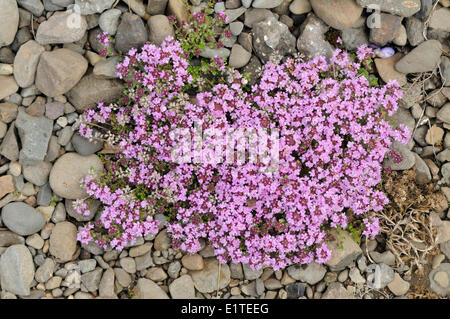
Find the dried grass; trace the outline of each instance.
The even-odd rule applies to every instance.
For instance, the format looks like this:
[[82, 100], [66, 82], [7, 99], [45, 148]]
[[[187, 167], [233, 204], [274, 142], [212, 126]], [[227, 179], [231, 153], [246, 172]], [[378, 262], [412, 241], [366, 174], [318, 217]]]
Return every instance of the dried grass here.
[[401, 269], [408, 265], [409, 269], [405, 274], [411, 276], [414, 270], [417, 275], [424, 275], [424, 265], [428, 263], [427, 257], [437, 253], [437, 246], [435, 242], [436, 230], [432, 225], [430, 214], [433, 211], [439, 211], [442, 204], [442, 200], [446, 200], [442, 192], [436, 190], [434, 184], [420, 185], [415, 184], [415, 169], [399, 172], [395, 171], [383, 177], [383, 189], [390, 201], [381, 212], [373, 213], [380, 221], [380, 229], [386, 241], [386, 247], [396, 256], [396, 268]]

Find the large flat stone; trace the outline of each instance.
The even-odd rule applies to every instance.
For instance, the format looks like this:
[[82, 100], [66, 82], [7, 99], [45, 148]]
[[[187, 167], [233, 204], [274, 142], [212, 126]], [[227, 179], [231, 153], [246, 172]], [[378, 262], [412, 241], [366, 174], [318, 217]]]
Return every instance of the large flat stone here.
[[37, 69], [36, 78], [36, 86], [41, 92], [50, 97], [55, 97], [64, 94], [74, 87], [80, 80], [86, 71], [88, 66], [87, 60], [79, 54], [71, 50], [62, 48], [49, 52], [44, 52], [41, 56]]
[[2, 289], [21, 296], [28, 296], [30, 293], [30, 287], [34, 277], [35, 271], [32, 256], [30, 252], [25, 245], [18, 244], [9, 247], [0, 257], [0, 280]]
[[87, 174], [91, 172], [91, 168], [93, 168], [94, 172], [103, 172], [103, 164], [97, 155], [82, 156], [76, 153], [71, 152], [63, 155], [54, 164], [49, 177], [49, 182], [52, 189], [58, 196], [69, 199], [80, 199], [86, 197], [87, 195], [86, 191], [81, 186], [81, 181]]
[[43, 116], [36, 117], [27, 114], [23, 108], [19, 108], [18, 116], [15, 123], [22, 143], [22, 148], [19, 155], [19, 160], [20, 164], [33, 166], [38, 164], [43, 161], [46, 155], [49, 141], [52, 134], [53, 125], [53, 121]]
[[123, 88], [123, 84], [120, 80], [114, 79], [113, 80], [96, 78], [92, 73], [82, 78], [78, 84], [66, 94], [71, 104], [79, 111], [83, 111], [89, 108], [95, 107], [97, 103], [102, 101], [106, 104], [115, 102], [122, 96]]

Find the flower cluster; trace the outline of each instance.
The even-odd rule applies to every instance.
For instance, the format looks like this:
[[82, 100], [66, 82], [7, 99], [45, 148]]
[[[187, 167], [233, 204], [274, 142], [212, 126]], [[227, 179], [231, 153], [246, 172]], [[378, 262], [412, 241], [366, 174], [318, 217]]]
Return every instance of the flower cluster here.
[[188, 67], [188, 72], [193, 76], [193, 80], [185, 87], [185, 91], [193, 90], [202, 91], [206, 88], [208, 89], [222, 81], [222, 77], [223, 69], [219, 67], [219, 64], [224, 64], [224, 59], [216, 57], [212, 59], [201, 57], [202, 52], [208, 48], [224, 48], [223, 37], [229, 38], [233, 35], [229, 29], [224, 30], [225, 25], [228, 21], [228, 16], [223, 12], [214, 13], [214, 7], [215, 1], [210, 0], [203, 3], [204, 5], [202, 9], [190, 5], [188, 1], [185, 1], [188, 16], [186, 21], [179, 22], [171, 15], [170, 20], [174, 27], [176, 39], [179, 39], [181, 46], [185, 53], [185, 57], [190, 63]]
[[[353, 60], [346, 52], [337, 49], [329, 62], [322, 56], [303, 63], [290, 58], [279, 64], [269, 62], [264, 67], [260, 82], [249, 89], [243, 89], [246, 80], [237, 72], [231, 72], [226, 83], [216, 85], [209, 90], [187, 97], [182, 87], [191, 81], [180, 43], [168, 37], [161, 48], [148, 44], [139, 52], [131, 50], [118, 67], [118, 75], [126, 81], [126, 96], [121, 107], [100, 105], [97, 111], [88, 111], [81, 132], [84, 136], [93, 133], [86, 128], [105, 127], [120, 151], [106, 163], [108, 173], [98, 179], [88, 178], [86, 182], [88, 194], [102, 201], [103, 211], [97, 225], [87, 224], [78, 236], [84, 242], [92, 240], [101, 245], [121, 249], [133, 238], [157, 231], [158, 222], [153, 219], [154, 214], [163, 213], [168, 219], [168, 230], [175, 246], [192, 253], [200, 251], [202, 237], [209, 241], [220, 261], [244, 262], [254, 268], [263, 265], [279, 269], [294, 263], [326, 262], [332, 256], [327, 244], [330, 229], [346, 227], [350, 219], [364, 218], [369, 211], [380, 211], [387, 202], [386, 196], [376, 187], [381, 180], [382, 163], [394, 139], [406, 144], [411, 135], [405, 125], [394, 130], [384, 118], [384, 114], [392, 115], [396, 110], [401, 93], [395, 81], [381, 87], [371, 86], [366, 78], [358, 73], [362, 63], [372, 56], [366, 46], [358, 51], [358, 59]], [[210, 129], [235, 131], [241, 128], [260, 128], [270, 132], [279, 132], [277, 169], [267, 171], [266, 157], [260, 153], [255, 161], [246, 160], [243, 164], [202, 161], [175, 162], [171, 153], [179, 141], [173, 131], [184, 127], [193, 137], [199, 122], [203, 131]], [[364, 235], [373, 237], [378, 231], [378, 222], [366, 217]], [[232, 150], [237, 158], [241, 152], [236, 148]]]
[[103, 48], [100, 50], [99, 55], [102, 57], [113, 56], [112, 43], [113, 41], [108, 32], [104, 31], [103, 33], [99, 33], [97, 36], [98, 41], [102, 44]]
[[390, 150], [388, 154], [389, 157], [392, 158], [393, 162], [396, 164], [398, 164], [402, 162], [403, 160], [403, 158], [401, 154], [394, 150]]

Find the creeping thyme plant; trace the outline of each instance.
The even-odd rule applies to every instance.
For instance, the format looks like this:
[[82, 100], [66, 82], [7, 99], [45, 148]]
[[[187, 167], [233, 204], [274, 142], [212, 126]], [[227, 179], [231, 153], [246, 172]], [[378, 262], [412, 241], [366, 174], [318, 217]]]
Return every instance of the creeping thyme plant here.
[[[99, 103], [96, 109], [86, 110], [79, 132], [87, 138], [101, 135], [118, 151], [113, 155], [105, 156], [106, 172], [100, 176], [88, 175], [84, 182], [88, 195], [102, 202], [101, 218], [85, 225], [77, 237], [83, 243], [94, 242], [103, 247], [110, 247], [120, 250], [138, 237], [157, 233], [159, 222], [154, 215], [165, 214], [174, 247], [193, 253], [201, 250], [201, 239], [205, 239], [212, 245], [219, 260], [246, 263], [255, 268], [265, 265], [279, 270], [293, 263], [325, 262], [332, 256], [327, 244], [330, 229], [347, 229], [362, 225], [363, 235], [373, 238], [379, 231], [378, 220], [368, 215], [369, 211], [380, 211], [387, 202], [387, 198], [377, 186], [381, 180], [382, 163], [394, 139], [406, 144], [411, 135], [405, 125], [394, 130], [384, 118], [396, 111], [401, 92], [396, 81], [383, 86], [372, 86], [361, 71], [372, 56], [372, 50], [362, 45], [354, 58], [338, 48], [328, 63], [323, 56], [304, 62], [289, 58], [281, 63], [268, 62], [263, 68], [260, 82], [244, 90], [247, 80], [237, 71], [227, 72], [226, 81], [189, 96], [186, 90], [194, 81], [183, 43], [168, 37], [160, 47], [147, 42], [141, 50], [131, 49], [118, 66], [118, 76], [125, 81], [125, 95], [119, 103], [108, 105]], [[259, 153], [256, 161], [233, 162], [195, 161], [174, 161], [172, 151], [180, 142], [174, 131], [183, 127], [193, 137], [199, 122], [203, 131], [218, 129], [237, 132], [240, 128], [261, 128], [270, 132], [279, 132], [279, 157], [277, 169], [268, 170], [265, 154]], [[90, 214], [86, 202], [78, 201], [76, 205], [79, 214]], [[239, 157], [239, 151], [233, 148], [233, 158]], [[202, 150], [209, 148], [206, 142]]]
[[188, 71], [193, 77], [192, 81], [185, 86], [185, 91], [201, 91], [206, 88], [210, 89], [213, 86], [218, 83], [224, 82], [223, 74], [225, 70], [226, 60], [217, 56], [211, 59], [207, 58], [201, 58], [201, 54], [203, 50], [208, 48], [215, 49], [221, 49], [224, 45], [221, 38], [230, 38], [232, 35], [230, 30], [224, 27], [228, 20], [228, 16], [224, 12], [214, 13], [214, 5], [217, 1], [209, 1], [204, 3], [206, 7], [202, 10], [196, 11], [189, 1], [184, 0], [188, 13], [188, 17], [187, 21], [178, 22], [173, 15], [169, 19], [174, 28], [176, 39], [179, 39], [181, 47], [184, 52], [184, 58], [190, 62], [188, 66]]

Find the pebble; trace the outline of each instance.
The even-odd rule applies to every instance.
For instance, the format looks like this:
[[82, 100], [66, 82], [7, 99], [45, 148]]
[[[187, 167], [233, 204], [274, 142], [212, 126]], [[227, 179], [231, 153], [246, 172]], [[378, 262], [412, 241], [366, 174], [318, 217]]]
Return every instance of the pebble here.
[[23, 8], [31, 12], [35, 17], [39, 17], [43, 14], [44, 10], [44, 6], [41, 1], [42, 0], [17, 0], [17, 3]]
[[194, 283], [192, 279], [189, 275], [184, 275], [179, 278], [174, 280], [169, 286], [169, 288], [170, 294], [173, 299], [194, 299], [195, 297], [195, 292]]
[[50, 97], [53, 97], [67, 93], [70, 90], [78, 83], [86, 71], [88, 66], [87, 60], [80, 54], [68, 49], [64, 48], [42, 53], [38, 65], [36, 75], [36, 86], [41, 92]]
[[236, 20], [243, 14], [246, 12], [246, 8], [244, 7], [239, 7], [241, 8], [233, 9], [229, 9], [225, 10], [225, 13], [228, 17], [228, 23], [234, 22]]
[[244, 27], [244, 24], [240, 21], [236, 21], [231, 23], [230, 22], [229, 28], [230, 26], [230, 30], [234, 36], [239, 36], [241, 33]]
[[306, 285], [303, 283], [293, 283], [286, 286], [287, 298], [290, 299], [297, 299], [304, 296], [306, 288]]
[[188, 14], [187, 9], [183, 1], [181, 0], [169, 0], [167, 8], [168, 13], [174, 15], [178, 22], [180, 23], [188, 20]]
[[393, 38], [393, 43], [398, 46], [404, 46], [406, 45], [408, 40], [407, 35], [406, 28], [401, 24], [395, 35], [394, 40]]
[[263, 21], [253, 24], [253, 46], [258, 57], [264, 62], [268, 61], [275, 52], [283, 56], [286, 55], [295, 53], [295, 38], [284, 23], [279, 22], [275, 17], [268, 17]]
[[61, 11], [59, 12], [55, 12], [48, 20], [41, 23], [38, 28], [36, 34], [36, 41], [41, 45], [65, 43], [72, 43], [81, 40], [85, 34], [88, 27], [85, 16], [78, 16], [76, 24], [73, 20], [74, 18], [72, 11]]
[[89, 108], [95, 107], [99, 101], [103, 101], [106, 105], [117, 101], [122, 96], [123, 84], [122, 82], [116, 79], [105, 79], [97, 78], [94, 74], [90, 74], [83, 77], [76, 86], [71, 89], [66, 95], [70, 102], [75, 108], [78, 111], [83, 111]]
[[0, 233], [0, 247], [7, 247], [18, 244], [23, 244], [25, 243], [25, 239], [17, 234], [16, 233], [5, 230], [1, 230]]
[[0, 30], [0, 47], [7, 46], [13, 42], [18, 29], [19, 23], [19, 12], [16, 0], [3, 0], [0, 4], [0, 19], [2, 22], [2, 27]]
[[10, 75], [14, 73], [14, 70], [13, 65], [7, 64], [0, 64], [0, 75]]
[[425, 41], [425, 39], [423, 35], [423, 21], [417, 18], [413, 17], [410, 17], [406, 19], [405, 27], [406, 27], [407, 38], [410, 45], [414, 47]]
[[255, 289], [257, 296], [260, 296], [264, 294], [265, 288], [264, 283], [259, 277], [255, 282]]
[[100, 267], [90, 272], [83, 274], [80, 279], [82, 283], [87, 290], [89, 292], [93, 292], [97, 290], [99, 286], [101, 279], [103, 271]]
[[64, 114], [64, 104], [57, 102], [52, 102], [50, 103], [46, 103], [45, 106], [45, 116], [50, 119], [53, 120], [55, 120], [61, 116], [65, 115]]
[[378, 73], [385, 83], [387, 83], [391, 80], [396, 80], [401, 87], [407, 83], [406, 74], [398, 72], [395, 68], [395, 64], [403, 57], [403, 53], [397, 53], [389, 58], [383, 59], [377, 58], [374, 60]]
[[11, 125], [7, 131], [0, 146], [0, 154], [4, 156], [6, 158], [12, 161], [15, 161], [19, 159], [19, 150], [18, 146], [17, 139], [14, 132], [14, 125]]
[[374, 264], [369, 266], [367, 270], [368, 275], [367, 276], [367, 281], [373, 288], [378, 289], [382, 289], [385, 287], [395, 279], [394, 270], [386, 264], [381, 263], [379, 264]]
[[450, 264], [448, 263], [441, 263], [441, 265], [429, 273], [430, 286], [432, 290], [433, 291], [441, 296], [446, 296], [450, 291], [450, 280], [449, 282], [450, 274]]
[[370, 257], [376, 262], [374, 263], [383, 263], [389, 266], [394, 266], [395, 264], [395, 257], [393, 253], [391, 251], [387, 250], [386, 252], [380, 253], [376, 251], [373, 251], [369, 253]]
[[274, 278], [271, 278], [264, 281], [265, 288], [269, 290], [277, 290], [283, 287], [283, 286], [280, 281]]
[[[415, 179], [416, 183], [421, 184], [425, 184], [431, 181], [432, 178], [430, 170], [428, 166], [424, 160], [418, 155], [414, 153], [416, 168], [416, 175]], [[390, 264], [393, 265], [393, 263]]]
[[72, 223], [66, 221], [55, 224], [50, 237], [50, 245], [49, 250], [50, 254], [54, 256], [60, 262], [66, 262], [71, 260], [76, 251], [77, 247], [77, 228]]
[[450, 10], [447, 8], [441, 8], [434, 11], [430, 18], [429, 24], [429, 28], [434, 29], [438, 31], [445, 32], [450, 32]]
[[262, 268], [258, 269], [253, 269], [247, 264], [242, 264], [243, 271], [245, 279], [251, 281], [251, 280], [255, 280], [261, 276], [263, 272], [263, 270]]
[[130, 257], [120, 258], [120, 266], [127, 272], [131, 274], [132, 274], [136, 273], [136, 264], [134, 259]]
[[412, 168], [415, 164], [415, 158], [413, 152], [410, 151], [407, 146], [396, 141], [395, 140], [392, 144], [391, 148], [401, 155], [402, 159], [403, 160], [399, 163], [394, 163], [394, 161], [390, 158], [384, 162], [384, 167], [389, 167], [393, 170], [406, 170]]
[[85, 156], [93, 154], [99, 151], [103, 148], [103, 142], [96, 140], [90, 141], [77, 133], [75, 133], [72, 137], [71, 142], [76, 152], [81, 155]]
[[329, 284], [327, 289], [323, 295], [322, 294], [321, 299], [354, 299], [353, 295], [350, 294], [344, 287], [341, 283], [337, 282], [334, 282]]
[[148, 1], [147, 12], [151, 15], [164, 14], [168, 1], [169, 0], [150, 0]]
[[204, 293], [210, 293], [214, 291], [219, 287], [219, 289], [223, 289], [229, 284], [230, 280], [230, 267], [226, 264], [221, 264], [220, 269], [220, 277], [219, 274], [219, 267], [218, 262], [216, 258], [208, 258], [204, 260], [204, 267], [202, 270], [192, 271], [190, 273], [195, 287], [199, 292]]
[[71, 142], [72, 135], [73, 137], [74, 132], [71, 127], [66, 126], [57, 132], [58, 137], [57, 140], [58, 144], [62, 146], [65, 146], [66, 150], [68, 150], [67, 147], [73, 146], [69, 143]]
[[128, 52], [132, 48], [139, 48], [143, 46], [148, 39], [148, 34], [147, 29], [142, 20], [138, 15], [132, 14], [127, 12], [123, 14], [120, 24], [117, 29], [115, 47], [117, 51], [122, 52]]
[[81, 188], [80, 181], [90, 172], [92, 167], [94, 172], [103, 172], [103, 165], [100, 159], [96, 155], [82, 156], [75, 153], [66, 153], [55, 162], [50, 173], [49, 180], [51, 188], [58, 196], [69, 199], [78, 199], [88, 196], [85, 190]]
[[258, 295], [256, 289], [256, 283], [257, 282], [253, 281], [248, 284], [241, 286], [241, 292], [247, 296], [253, 297], [257, 297]]
[[311, 5], [309, 0], [295, 0], [291, 2], [289, 6], [289, 11], [297, 15], [304, 14], [310, 12], [312, 9]]
[[113, 270], [117, 281], [121, 286], [126, 288], [131, 284], [132, 280], [132, 279], [131, 275], [121, 268], [114, 268]]
[[38, 250], [43, 248], [42, 247], [44, 246], [44, 241], [39, 234], [33, 234], [26, 239], [26, 244]]
[[429, 93], [428, 97], [427, 98], [427, 102], [434, 107], [439, 108], [447, 101], [447, 99], [442, 92], [442, 90], [438, 89], [436, 89]]
[[370, 36], [369, 38], [370, 42], [382, 47], [388, 43], [393, 41], [400, 29], [401, 25], [402, 18], [398, 16], [384, 13], [380, 13], [380, 27], [376, 28], [370, 28]]
[[[184, 267], [189, 270], [202, 270], [204, 267], [204, 263], [203, 258], [201, 255], [197, 254], [192, 254], [194, 255], [186, 255], [182, 257], [181, 261]], [[230, 276], [234, 278], [232, 274]]]
[[134, 293], [133, 299], [169, 299], [168, 295], [167, 294], [162, 288], [152, 281], [148, 279], [142, 278], [140, 278], [137, 282], [137, 284], [135, 288]]
[[425, 141], [430, 145], [441, 145], [444, 134], [444, 130], [441, 128], [435, 125], [433, 125], [427, 132], [426, 136], [425, 137]]
[[48, 182], [48, 177], [50, 173], [51, 167], [52, 169], [52, 164], [44, 161], [34, 166], [23, 166], [23, 175], [26, 180], [38, 186], [42, 186]]
[[445, 259], [445, 255], [441, 254], [437, 254], [439, 255], [434, 256], [432, 262], [432, 269], [436, 269]]
[[[329, 266], [332, 271], [337, 271], [342, 270], [353, 262], [362, 252], [360, 247], [352, 238], [348, 233], [349, 232], [344, 231], [340, 234], [333, 230], [330, 234], [339, 240], [330, 242], [329, 248], [332, 252], [331, 258], [326, 262], [326, 265]], [[339, 241], [339, 248], [337, 242]]]
[[150, 268], [145, 276], [148, 279], [150, 279], [156, 282], [164, 281], [164, 280], [168, 278], [167, 274], [165, 272], [162, 268], [156, 267], [152, 268]]
[[109, 269], [111, 266], [105, 262], [101, 256], [97, 255], [98, 256], [94, 256], [94, 258], [97, 262], [100, 267], [104, 269]]
[[120, 15], [121, 17], [122, 12], [118, 9], [113, 8], [106, 11], [101, 14], [99, 18], [99, 26], [101, 30], [106, 32], [110, 35], [113, 36], [116, 34], [119, 23]]
[[30, 295], [30, 288], [35, 274], [35, 270], [31, 253], [24, 245], [19, 244], [17, 245], [13, 245], [7, 248], [0, 257], [0, 282], [3, 290], [6, 290], [16, 295], [25, 296]]
[[44, 283], [48, 281], [52, 276], [55, 270], [56, 266], [55, 262], [50, 258], [46, 258], [41, 266], [36, 270], [35, 277], [36, 281], [40, 283]]
[[68, 122], [68, 121], [67, 117], [63, 116], [59, 117], [56, 121], [56, 125], [57, 124], [61, 127], [63, 128], [67, 126]]
[[212, 58], [215, 56], [221, 57], [224, 58], [228, 58], [230, 55], [230, 50], [226, 48], [210, 48], [209, 46], [205, 46], [205, 48], [200, 52], [200, 56], [206, 58]]
[[435, 240], [437, 244], [440, 244], [446, 242], [450, 240], [450, 221], [444, 220], [441, 224], [436, 227], [437, 228], [437, 232]]
[[361, 17], [358, 21], [362, 20], [362, 22], [363, 22], [361, 27], [357, 27], [353, 26], [352, 28], [348, 28], [341, 31], [341, 37], [344, 45], [347, 50], [357, 50], [361, 45], [368, 44], [369, 40], [368, 36], [364, 27], [364, 18]]
[[355, 267], [356, 268], [352, 268], [349, 273], [349, 276], [352, 282], [356, 284], [364, 284], [366, 281], [364, 277], [361, 274], [359, 269]]
[[335, 29], [339, 30], [343, 30], [351, 27], [358, 20], [362, 13], [363, 9], [362, 7], [358, 5], [352, 0], [335, 0], [331, 2], [326, 0], [310, 0], [311, 6], [317, 16], [327, 24]]
[[7, 102], [3, 103], [0, 103], [0, 120], [6, 124], [10, 123], [16, 119], [18, 112], [18, 105], [13, 103]]
[[86, 260], [82, 260], [78, 261], [78, 265], [82, 274], [92, 271], [96, 268], [97, 262], [95, 259], [84, 259]]
[[[448, 57], [442, 56], [441, 58], [441, 62], [440, 67], [442, 74], [442, 81], [444, 82], [443, 85], [447, 87], [449, 87], [450, 85], [450, 60]], [[445, 89], [445, 88], [442, 90], [443, 94], [448, 98], [450, 91], [449, 89]], [[444, 94], [446, 91], [448, 93]]]
[[429, 40], [420, 44], [396, 63], [395, 68], [398, 71], [402, 73], [415, 73], [432, 71], [434, 69], [438, 66], [440, 62], [440, 58], [442, 51], [442, 46], [439, 41], [435, 40]]
[[160, 46], [163, 41], [169, 36], [175, 37], [174, 30], [168, 19], [166, 15], [154, 15], [147, 21], [150, 32], [149, 33], [149, 40], [153, 42], [157, 45]]
[[[12, 64], [13, 63], [15, 54], [14, 53], [9, 47], [2, 47], [4, 48], [0, 48], [0, 62]], [[6, 29], [2, 29], [2, 31], [4, 30]], [[9, 0], [7, 1], [12, 1], [10, 0]], [[2, 3], [7, 3], [5, 2], [4, 2]]]
[[151, 252], [149, 252], [141, 256], [136, 257], [135, 259], [136, 265], [136, 270], [138, 270], [138, 271], [146, 269], [154, 265], [152, 256]]
[[374, 4], [380, 6], [380, 11], [398, 15], [404, 17], [408, 17], [413, 15], [419, 11], [421, 7], [421, 0], [402, 1], [382, 0], [355, 0], [360, 6], [367, 7]]
[[136, 257], [141, 256], [151, 251], [151, 249], [153, 246], [153, 244], [151, 243], [145, 243], [145, 244], [134, 247], [132, 247], [129, 251], [129, 256], [132, 257]]
[[288, 271], [289, 276], [296, 280], [301, 280], [299, 281], [305, 282], [311, 285], [314, 285], [319, 282], [323, 279], [326, 273], [326, 268], [321, 264], [320, 264], [314, 262], [307, 265], [293, 265], [287, 268], [287, 273]]
[[54, 289], [59, 288], [62, 282], [62, 278], [58, 276], [55, 276], [51, 278], [45, 283], [45, 288], [46, 290], [50, 290]]
[[99, 296], [103, 297], [107, 297], [112, 298], [110, 297], [115, 297], [114, 289], [114, 285], [115, 275], [114, 271], [111, 268], [104, 271], [103, 275], [99, 284]]
[[317, 56], [324, 56], [328, 58], [331, 58], [334, 50], [330, 43], [324, 39], [324, 34], [328, 31], [329, 27], [321, 20], [317, 18], [314, 14], [309, 14], [300, 27], [299, 32], [300, 34], [297, 41], [297, 48], [307, 59], [311, 59]]
[[274, 15], [272, 11], [265, 9], [251, 8], [245, 11], [245, 16], [244, 25], [250, 28], [252, 28], [254, 24], [265, 20], [266, 19], [270, 17], [274, 17]]
[[10, 203], [3, 207], [1, 215], [2, 221], [5, 226], [12, 231], [20, 235], [25, 236], [33, 234], [39, 231], [43, 228], [45, 224], [45, 220], [43, 216], [37, 210], [30, 206], [24, 203], [18, 202]]
[[165, 230], [160, 231], [156, 237], [154, 241], [154, 246], [155, 250], [162, 251], [166, 250], [170, 247], [171, 243], [170, 239], [167, 233], [167, 229], [163, 229]]
[[16, 82], [13, 76], [10, 76], [0, 75], [0, 100], [1, 100], [10, 96], [18, 91], [19, 87]]
[[349, 273], [347, 269], [345, 269], [339, 273], [338, 278], [337, 278], [339, 282], [345, 282], [348, 278]]
[[114, 3], [117, 0], [75, 0], [75, 4], [79, 6], [80, 11], [81, 15], [89, 15], [97, 13], [101, 13], [106, 10], [111, 8]]
[[180, 270], [181, 270], [181, 264], [179, 261], [175, 261], [175, 262], [170, 263], [168, 268], [167, 270], [168, 276], [174, 279], [178, 278]]
[[242, 280], [244, 279], [244, 275], [241, 263], [230, 263], [229, 267], [230, 269], [230, 274], [231, 278], [236, 279]]
[[401, 296], [405, 295], [408, 291], [410, 287], [410, 284], [406, 281], [402, 279], [398, 273], [395, 273], [394, 278], [394, 280], [390, 283], [388, 285], [389, 290], [396, 296]]
[[248, 64], [252, 55], [239, 44], [234, 44], [232, 47], [230, 56], [229, 61], [229, 66], [235, 68], [239, 68], [243, 67]]
[[252, 7], [256, 8], [260, 8], [271, 9], [281, 5], [284, 0], [253, 0], [252, 5]]
[[13, 176], [11, 175], [4, 175], [0, 177], [0, 198], [3, 198], [6, 194], [14, 192], [15, 189], [13, 181]]

